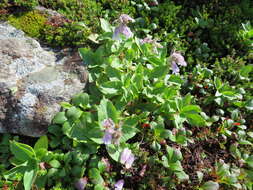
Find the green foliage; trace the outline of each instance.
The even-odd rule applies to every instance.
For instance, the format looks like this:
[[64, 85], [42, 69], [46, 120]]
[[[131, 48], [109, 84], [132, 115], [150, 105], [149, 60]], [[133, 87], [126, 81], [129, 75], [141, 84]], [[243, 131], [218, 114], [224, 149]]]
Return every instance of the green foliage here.
[[59, 27], [57, 27], [46, 25], [42, 32], [41, 36], [40, 37], [42, 40], [54, 47], [59, 47], [70, 46], [70, 47], [83, 45], [83, 44], [87, 43], [87, 37], [90, 33], [90, 29], [87, 28], [80, 25], [78, 24], [80, 23], [65, 23], [63, 26]]
[[38, 5], [38, 0], [2, 0], [4, 1], [0, 2], [0, 8], [3, 8], [11, 6], [20, 6], [22, 8], [31, 9]]
[[90, 0], [81, 0], [83, 1], [75, 0], [60, 0], [56, 1], [52, 0], [39, 0], [39, 3], [44, 6], [55, 10], [67, 17], [69, 19], [73, 21], [79, 21], [83, 22], [88, 26], [92, 28], [96, 28], [98, 25], [98, 15], [99, 17], [101, 11], [101, 7], [100, 4], [96, 3], [96, 1]]
[[41, 34], [41, 32], [45, 26], [45, 23], [47, 20], [45, 16], [41, 14], [37, 11], [29, 11], [31, 12], [22, 13], [19, 15], [14, 16], [10, 16], [8, 19], [10, 23], [11, 24], [17, 28], [22, 30], [28, 34], [29, 36], [39, 38]]
[[8, 171], [4, 173], [4, 177], [7, 179], [12, 179], [12, 180], [16, 179], [16, 175], [20, 173], [21, 174], [23, 175], [23, 180], [24, 188], [25, 190], [29, 190], [31, 189], [36, 177], [38, 170], [38, 163], [39, 163], [35, 152], [32, 147], [29, 146], [25, 144], [19, 143], [11, 140], [10, 144], [10, 148], [15, 157], [15, 160], [13, 160], [13, 165], [14, 163], [15, 167]]
[[68, 21], [61, 26], [54, 26], [48, 23], [48, 15], [41, 14], [39, 11], [32, 11], [10, 16], [8, 19], [11, 24], [16, 27], [22, 30], [32, 37], [38, 38], [54, 47], [65, 46], [76, 46], [87, 43], [87, 37], [90, 33], [90, 29], [89, 29], [81, 23], [77, 22], [68, 23]]
[[[1, 147], [3, 153], [0, 157], [7, 161], [0, 164], [0, 170], [7, 179], [0, 183], [0, 188], [3, 184], [15, 189], [14, 180], [27, 189], [31, 187], [50, 189], [74, 189], [76, 180], [88, 178], [86, 189], [115, 189], [114, 184], [121, 179], [125, 180], [124, 189], [197, 189], [201, 190], [240, 189], [251, 190], [253, 186], [253, 158], [252, 154], [253, 138], [252, 128], [253, 98], [253, 70], [251, 54], [252, 50], [252, 23], [246, 21], [251, 19], [252, 7], [248, 0], [239, 1], [233, 0], [217, 1], [161, 1], [157, 2], [140, 0], [134, 1], [114, 1], [108, 0], [92, 1], [62, 0], [58, 1], [40, 0], [41, 5], [55, 9], [74, 22], [67, 22], [59, 28], [42, 21], [32, 32], [37, 31], [37, 37], [57, 46], [71, 45], [78, 46], [86, 43], [88, 35], [92, 33], [89, 39], [96, 43], [97, 49], [79, 48], [79, 53], [89, 71], [89, 82], [85, 93], [76, 94], [70, 102], [62, 102], [60, 112], [55, 115], [48, 129], [49, 133], [38, 140], [33, 147], [13, 140], [7, 135], [2, 138]], [[128, 39], [121, 35], [121, 40], [112, 40], [114, 27], [110, 25], [122, 11], [136, 17], [136, 22], [129, 26], [136, 35]], [[181, 69], [180, 74], [171, 74], [171, 56], [166, 53], [172, 50], [185, 52], [188, 64], [186, 68]], [[142, 43], [138, 37], [146, 37], [147, 34], [167, 42], [157, 47], [150, 43]], [[129, 155], [135, 155], [129, 167], [122, 157], [125, 150], [129, 151], [125, 159], [129, 161]], [[111, 139], [109, 143], [105, 142], [106, 132], [111, 134]], [[11, 16], [10, 20], [16, 25], [19, 18]], [[10, 149], [15, 158], [10, 158]], [[103, 18], [98, 18], [103, 13]]]

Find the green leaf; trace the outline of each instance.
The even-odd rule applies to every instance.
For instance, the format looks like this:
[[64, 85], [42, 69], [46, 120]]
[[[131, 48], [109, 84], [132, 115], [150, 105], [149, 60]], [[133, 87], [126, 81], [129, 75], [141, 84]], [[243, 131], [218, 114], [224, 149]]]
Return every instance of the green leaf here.
[[98, 39], [99, 35], [95, 33], [93, 33], [89, 35], [88, 38], [90, 40], [93, 42], [98, 44], [99, 43]]
[[35, 179], [37, 172], [37, 170], [32, 169], [27, 171], [24, 173], [24, 176], [23, 181], [25, 190], [30, 190]]
[[46, 175], [42, 175], [44, 176], [37, 176], [36, 178], [36, 182], [35, 183], [38, 188], [39, 189], [43, 189], [46, 185], [47, 179], [48, 181], [48, 176]]
[[52, 160], [48, 163], [54, 168], [60, 168], [61, 164], [58, 160]]
[[173, 163], [169, 163], [169, 168], [173, 171], [175, 172], [176, 171], [180, 172], [184, 170], [183, 169], [180, 161], [177, 161]]
[[47, 155], [48, 151], [46, 149], [42, 148], [41, 148], [37, 150], [35, 150], [37, 159], [40, 160], [45, 156]]
[[60, 103], [61, 107], [62, 107], [66, 109], [68, 109], [72, 107], [72, 105], [70, 103], [66, 102], [62, 102]]
[[253, 156], [249, 156], [246, 161], [246, 163], [249, 167], [253, 168]]
[[161, 148], [160, 142], [159, 144], [157, 141], [153, 141], [151, 145], [151, 148], [155, 151], [159, 151]]
[[172, 131], [168, 130], [167, 133], [168, 131], [168, 136], [169, 140], [173, 141], [171, 142], [176, 142], [176, 137], [177, 136], [173, 135]]
[[102, 93], [106, 95], [114, 95], [118, 93], [120, 89], [121, 90], [122, 89], [122, 85], [123, 85], [121, 81], [109, 81], [105, 82], [101, 84], [99, 85], [101, 86], [99, 86]]
[[249, 73], [253, 71], [253, 65], [245, 65], [247, 66], [243, 66], [240, 70], [241, 71], [239, 71], [241, 76], [247, 78], [249, 77]]
[[94, 59], [94, 53], [88, 48], [79, 48], [78, 50], [81, 57], [85, 65], [90, 65], [95, 62]]
[[59, 170], [55, 168], [50, 168], [47, 173], [47, 177], [50, 178], [56, 176]]
[[151, 79], [163, 77], [168, 73], [168, 66], [166, 65], [163, 65], [156, 67], [153, 69], [149, 75], [150, 80]]
[[71, 102], [76, 106], [78, 107], [79, 106], [83, 107], [81, 108], [86, 108], [88, 106], [89, 102], [89, 95], [86, 93], [81, 93], [77, 94], [73, 97]]
[[234, 144], [236, 143], [232, 144], [231, 143], [229, 150], [233, 157], [237, 159], [237, 158], [241, 159], [241, 153], [237, 147], [238, 147], [238, 144]]
[[253, 138], [253, 132], [247, 132], [247, 135], [251, 138]]
[[[73, 167], [72, 165], [71, 172], [72, 176], [78, 177], [78, 178], [82, 177], [82, 176], [84, 172], [84, 168], [79, 165], [74, 165]], [[66, 171], [65, 172], [66, 174]]]
[[165, 61], [160, 59], [161, 58], [159, 58], [155, 56], [151, 56], [148, 58], [148, 62], [149, 62], [153, 65], [159, 66], [163, 65], [166, 66], [166, 70], [168, 71], [168, 66], [167, 66]]
[[169, 163], [172, 158], [174, 153], [174, 149], [172, 147], [168, 146], [166, 146], [166, 152], [168, 153], [168, 157], [167, 155], [169, 161]]
[[112, 30], [110, 25], [109, 22], [102, 18], [100, 18], [100, 20], [101, 28], [106, 32], [111, 32]]
[[15, 180], [15, 176], [19, 173], [24, 174], [25, 170], [26, 172], [27, 166], [21, 165], [19, 166], [17, 166], [8, 171], [3, 173], [4, 178], [7, 179]]
[[180, 182], [181, 181], [185, 181], [189, 180], [189, 176], [183, 171], [177, 172], [179, 171], [175, 172], [176, 175]]
[[181, 151], [179, 149], [173, 148], [174, 149], [173, 152], [173, 156], [171, 157], [171, 161], [174, 162], [179, 160], [180, 161], [184, 160], [183, 159], [183, 157]]
[[104, 183], [104, 181], [98, 169], [96, 168], [91, 168], [88, 173], [89, 177], [91, 180], [93, 184], [99, 184], [103, 185]]
[[253, 99], [249, 100], [245, 103], [245, 108], [251, 111], [253, 110]]
[[103, 98], [105, 99], [102, 99], [99, 106], [98, 107], [98, 118], [100, 125], [102, 121], [106, 119], [111, 118], [116, 124], [118, 120], [118, 113], [116, 109], [110, 100]]
[[176, 75], [171, 75], [168, 80], [168, 81], [177, 85], [182, 85], [184, 82], [181, 78], [180, 76]]
[[162, 163], [165, 168], [169, 168], [169, 162], [167, 157], [166, 156], [162, 156]]
[[94, 190], [104, 190], [104, 186], [100, 184], [97, 184], [94, 188]]
[[120, 70], [110, 66], [109, 64], [105, 69], [105, 72], [110, 79], [114, 79], [115, 81], [115, 79], [120, 80], [121, 78], [121, 74]]
[[66, 115], [67, 117], [75, 120], [80, 118], [82, 114], [82, 111], [77, 108], [73, 106], [72, 108], [71, 106], [71, 108], [67, 110]]
[[231, 98], [236, 98], [237, 93], [236, 92], [231, 90], [230, 91], [226, 90], [228, 91], [222, 91], [221, 93], [224, 97]]
[[42, 136], [41, 136], [34, 146], [34, 150], [37, 151], [42, 148], [47, 150], [48, 148], [48, 139], [46, 135]]
[[188, 122], [193, 126], [205, 126], [206, 124], [205, 120], [199, 115], [197, 114], [187, 114], [189, 113], [185, 114], [186, 117]]
[[133, 76], [131, 80], [138, 90], [138, 91], [142, 89], [143, 87], [143, 75], [141, 74], [137, 74]]
[[28, 145], [20, 143], [14, 141], [10, 141], [10, 147], [11, 151], [18, 160], [23, 161], [27, 161], [35, 158], [35, 153], [33, 149]]
[[203, 172], [199, 171], [195, 172], [197, 173], [197, 175], [199, 182], [202, 182], [204, 176]]
[[87, 128], [87, 131], [83, 134], [86, 134], [88, 138], [95, 142], [95, 143], [102, 144], [103, 144], [102, 138], [104, 134], [101, 130], [99, 126], [94, 126], [91, 128]]
[[123, 134], [121, 138], [121, 142], [125, 142], [135, 136], [136, 134], [139, 130], [134, 126], [122, 126], [122, 132]]
[[123, 134], [121, 138], [121, 141], [124, 142], [135, 136], [136, 133], [140, 131], [136, 128], [137, 122], [138, 124], [139, 117], [130, 117], [126, 119], [122, 125], [122, 132]]
[[201, 188], [204, 190], [219, 190], [219, 184], [217, 182], [209, 181], [205, 183]]
[[188, 106], [184, 106], [181, 111], [181, 113], [185, 113], [185, 114], [189, 113], [193, 113], [192, 114], [201, 112], [201, 108], [199, 106], [195, 105], [186, 105]]
[[214, 82], [216, 89], [220, 90], [219, 89], [222, 87], [222, 83], [220, 79], [216, 77], [214, 78]]
[[111, 158], [117, 162], [118, 162], [120, 157], [121, 153], [123, 150], [121, 147], [117, 147], [113, 144], [109, 144], [111, 145], [106, 146], [107, 151]]
[[65, 112], [58, 112], [54, 117], [53, 119], [53, 123], [56, 124], [63, 124], [66, 120], [67, 122], [67, 118], [65, 116]]

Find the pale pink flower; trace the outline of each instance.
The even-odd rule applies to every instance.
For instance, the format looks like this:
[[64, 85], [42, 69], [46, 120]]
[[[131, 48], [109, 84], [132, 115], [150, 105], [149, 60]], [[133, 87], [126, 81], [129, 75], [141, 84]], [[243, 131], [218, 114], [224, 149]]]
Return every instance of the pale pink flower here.
[[187, 66], [187, 63], [184, 58], [180, 53], [174, 51], [171, 55], [170, 58], [171, 56], [171, 63], [172, 73], [174, 74], [178, 74], [180, 70], [178, 66], [178, 65], [181, 66], [185, 66], [183, 67]]
[[104, 131], [104, 135], [102, 139], [103, 143], [107, 145], [110, 144], [119, 144], [121, 136], [122, 136], [122, 134], [121, 130], [119, 126], [116, 128], [114, 123], [112, 119], [108, 118], [110, 119], [106, 119], [102, 122], [102, 126], [106, 129]]
[[172, 68], [172, 73], [174, 74], [178, 74], [180, 70], [176, 63], [173, 61], [172, 62], [171, 66]]
[[130, 22], [135, 22], [135, 20], [128, 15], [126, 14], [121, 14], [118, 20], [120, 23], [125, 24], [129, 23]]
[[114, 188], [115, 186], [115, 190], [122, 190], [122, 189], [124, 185], [124, 180], [122, 179], [120, 180], [119, 180], [115, 183]]
[[120, 35], [124, 35], [126, 38], [130, 38], [133, 37], [133, 34], [129, 27], [125, 24], [120, 24], [120, 26], [116, 27], [114, 31], [112, 39], [114, 40], [118, 40], [122, 39], [120, 37]]
[[111, 144], [112, 140], [112, 136], [115, 131], [115, 125], [112, 119], [111, 118], [107, 118], [109, 119], [105, 119], [102, 123], [102, 125], [105, 129], [104, 132], [105, 132], [102, 141], [103, 139], [104, 144], [109, 145], [107, 144]]
[[103, 127], [107, 129], [110, 128], [115, 128], [115, 125], [112, 119], [110, 118], [103, 120], [102, 125]]
[[140, 41], [141, 44], [147, 43], [152, 44], [153, 48], [153, 52], [157, 54], [158, 52], [157, 48], [163, 48], [163, 47], [159, 42], [158, 44], [157, 40], [149, 38], [150, 37], [147, 37], [141, 40]]
[[81, 178], [74, 184], [76, 189], [79, 190], [84, 190], [86, 185], [87, 185], [87, 180], [89, 180], [85, 177], [84, 177], [82, 178]]
[[134, 160], [135, 159], [133, 154], [132, 153], [130, 149], [126, 148], [125, 147], [121, 154], [120, 161], [121, 164], [124, 164], [127, 169], [131, 168], [132, 164], [133, 164]]
[[117, 21], [118, 21], [120, 25], [119, 26], [115, 28], [112, 39], [115, 40], [121, 40], [120, 35], [124, 35], [126, 38], [130, 38], [133, 37], [133, 34], [129, 27], [126, 25], [130, 22], [134, 22], [135, 20], [128, 15], [126, 14], [122, 14]]
[[106, 130], [102, 140], [103, 142], [103, 143], [107, 145], [112, 143], [112, 133], [111, 133], [107, 131]]
[[179, 65], [182, 66], [187, 66], [187, 64], [184, 58], [181, 54], [177, 52], [173, 52], [171, 55], [171, 57], [172, 61], [173, 61]]

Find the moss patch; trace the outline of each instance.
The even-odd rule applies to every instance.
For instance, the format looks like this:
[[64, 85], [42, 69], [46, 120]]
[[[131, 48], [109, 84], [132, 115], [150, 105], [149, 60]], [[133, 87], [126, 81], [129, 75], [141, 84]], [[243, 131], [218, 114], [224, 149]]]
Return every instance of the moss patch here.
[[15, 27], [22, 30], [27, 34], [32, 37], [34, 37], [39, 38], [47, 20], [46, 16], [42, 14], [37, 11], [31, 11], [29, 12], [24, 13], [17, 15], [13, 16], [15, 15], [10, 16], [8, 20], [9, 20], [10, 24], [11, 24]]
[[26, 13], [20, 13], [17, 15], [10, 15], [8, 18], [9, 23], [15, 27], [25, 32], [29, 36], [38, 39], [44, 43], [49, 45], [52, 47], [64, 47], [69, 46], [71, 47], [84, 45], [87, 41], [87, 37], [91, 32], [90, 28], [86, 27], [83, 27], [72, 21], [56, 16], [48, 20], [48, 16], [44, 14], [34, 10], [35, 11], [24, 12]]

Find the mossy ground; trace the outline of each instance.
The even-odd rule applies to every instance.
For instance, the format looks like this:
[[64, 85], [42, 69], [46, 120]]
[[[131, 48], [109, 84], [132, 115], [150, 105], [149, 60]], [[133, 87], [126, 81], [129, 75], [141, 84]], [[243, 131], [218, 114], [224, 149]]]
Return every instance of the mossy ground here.
[[37, 11], [29, 11], [31, 12], [20, 13], [17, 15], [11, 15], [8, 19], [8, 20], [10, 23], [12, 25], [17, 28], [22, 30], [30, 36], [33, 37], [38, 38], [40, 37], [42, 32], [45, 27], [47, 19], [46, 16]]
[[25, 32], [29, 36], [35, 38], [48, 45], [52, 47], [63, 47], [68, 46], [72, 47], [76, 46], [83, 45], [87, 42], [87, 37], [90, 33], [90, 29], [79, 25], [63, 17], [54, 16], [50, 18], [50, 16], [46, 14], [36, 10], [31, 10], [33, 11], [20, 12], [16, 14], [6, 15], [1, 17], [1, 20], [7, 21], [12, 25], [17, 28]]

